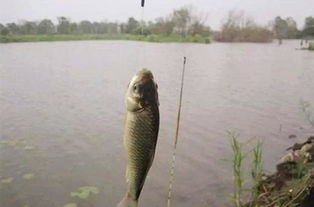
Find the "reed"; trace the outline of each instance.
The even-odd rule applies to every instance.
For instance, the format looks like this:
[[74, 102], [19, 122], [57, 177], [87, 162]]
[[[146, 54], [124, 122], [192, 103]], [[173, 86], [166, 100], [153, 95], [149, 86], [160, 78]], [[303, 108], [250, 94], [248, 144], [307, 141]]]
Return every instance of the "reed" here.
[[230, 142], [232, 149], [233, 154], [232, 165], [234, 181], [233, 200], [234, 204], [236, 207], [240, 207], [242, 206], [242, 202], [241, 198], [242, 196], [244, 179], [242, 166], [244, 158], [245, 158], [242, 148], [243, 148], [243, 144], [242, 144], [238, 141], [239, 133], [235, 131], [227, 131]]
[[263, 168], [262, 153], [262, 148], [263, 144], [262, 141], [258, 140], [256, 146], [253, 148], [252, 153], [253, 151], [252, 168], [251, 173], [253, 181], [252, 194], [252, 199], [253, 201], [257, 200], [258, 197], [260, 193], [259, 187], [262, 180], [262, 178], [264, 174]]

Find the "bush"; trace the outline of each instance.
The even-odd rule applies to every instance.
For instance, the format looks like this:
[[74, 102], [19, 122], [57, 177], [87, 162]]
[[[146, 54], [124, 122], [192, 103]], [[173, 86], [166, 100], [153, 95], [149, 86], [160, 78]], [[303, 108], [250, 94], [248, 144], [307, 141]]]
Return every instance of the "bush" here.
[[309, 45], [309, 50], [313, 50], [314, 52], [314, 42], [310, 42]]

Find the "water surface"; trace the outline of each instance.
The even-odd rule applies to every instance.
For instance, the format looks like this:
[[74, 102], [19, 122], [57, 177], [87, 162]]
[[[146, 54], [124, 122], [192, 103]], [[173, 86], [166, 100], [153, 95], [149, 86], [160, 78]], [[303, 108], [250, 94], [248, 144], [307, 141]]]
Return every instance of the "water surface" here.
[[[25, 43], [0, 44], [0, 131], [0, 179], [14, 178], [10, 183], [0, 183], [0, 207], [61, 207], [67, 203], [74, 202], [83, 207], [114, 207], [123, 195], [125, 190], [125, 156], [122, 144], [124, 113], [124, 96], [128, 82], [137, 69], [144, 67], [151, 69], [159, 86], [161, 120], [159, 140], [154, 163], [147, 179], [140, 201], [141, 206], [157, 207], [166, 206], [170, 166], [175, 132], [175, 124], [179, 93], [183, 56], [187, 57], [186, 75], [182, 111], [181, 129], [178, 146], [176, 173], [173, 196], [173, 206], [187, 207], [224, 206], [229, 202], [232, 189], [231, 164], [226, 161], [231, 155], [226, 129], [237, 129], [241, 135], [241, 140], [246, 141], [257, 135], [264, 143], [264, 153], [266, 169], [271, 171], [286, 147], [304, 138], [314, 132], [300, 111], [299, 103], [302, 99], [314, 104], [314, 52], [295, 50], [299, 45], [299, 41], [285, 41], [281, 47], [276, 44], [229, 43], [197, 44], [163, 44], [126, 41], [80, 41], [74, 42]], [[69, 197], [70, 193], [82, 186], [95, 186], [99, 188], [99, 194], [90, 196], [87, 201]], [[22, 178], [27, 172], [34, 175], [32, 179]], [[287, 139], [290, 134], [296, 134], [298, 139]]]

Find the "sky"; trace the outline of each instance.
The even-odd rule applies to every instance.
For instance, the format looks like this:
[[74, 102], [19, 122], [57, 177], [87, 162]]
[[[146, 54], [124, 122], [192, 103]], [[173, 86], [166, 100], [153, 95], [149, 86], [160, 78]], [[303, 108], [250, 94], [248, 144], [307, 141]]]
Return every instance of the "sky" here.
[[[122, 22], [127, 20], [131, 16], [141, 20], [142, 14], [142, 10], [140, 6], [140, 0], [0, 0], [0, 23], [18, 22], [22, 20], [28, 20], [35, 21], [47, 18], [56, 22], [58, 16], [64, 16], [68, 17], [73, 21], [80, 21], [85, 19], [92, 21], [101, 21], [105, 20]], [[159, 17], [168, 15], [175, 8], [179, 8], [186, 5], [192, 5], [201, 12], [208, 14], [207, 19], [207, 23], [214, 29], [219, 29], [223, 18], [225, 17], [230, 10], [240, 10], [245, 12], [246, 16], [252, 17], [256, 22], [265, 25], [277, 16], [287, 17], [292, 16], [297, 22], [299, 28], [303, 27], [305, 17], [310, 16], [314, 16], [314, 0], [145, 0], [146, 2], [143, 14], [143, 20], [153, 20]]]

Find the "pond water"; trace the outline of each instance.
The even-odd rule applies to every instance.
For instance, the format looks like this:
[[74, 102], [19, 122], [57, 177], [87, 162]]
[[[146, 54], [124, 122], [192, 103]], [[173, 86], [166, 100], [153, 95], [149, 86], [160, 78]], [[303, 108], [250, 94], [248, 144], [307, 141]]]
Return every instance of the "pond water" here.
[[[126, 163], [122, 140], [125, 110], [124, 99], [127, 85], [133, 74], [143, 66], [152, 70], [159, 87], [161, 121], [159, 139], [154, 162], [147, 179], [140, 200], [140, 206], [158, 207], [166, 206], [167, 200], [169, 176], [175, 132], [175, 126], [179, 95], [183, 56], [187, 57], [186, 73], [182, 107], [181, 124], [177, 153], [175, 183], [173, 187], [173, 206], [184, 207], [216, 207], [227, 206], [231, 199], [232, 185], [232, 175], [230, 159], [232, 154], [226, 130], [237, 130], [240, 134], [240, 140], [246, 141], [256, 137], [264, 141], [264, 163], [266, 170], [271, 171], [286, 148], [295, 142], [304, 140], [309, 135], [314, 133], [313, 127], [308, 123], [300, 109], [300, 100], [314, 104], [314, 52], [298, 50], [299, 40], [286, 41], [280, 47], [275, 43], [264, 44], [242, 43], [185, 44], [169, 43], [165, 44], [124, 41], [92, 41], [0, 44], [0, 181], [0, 207], [62, 207], [68, 203], [77, 203], [79, 207], [114, 207], [122, 197], [125, 191], [125, 169]], [[71, 197], [70, 193], [84, 186], [96, 187], [99, 192], [91, 195], [86, 199]], [[297, 135], [295, 139], [288, 139], [289, 134]]]

